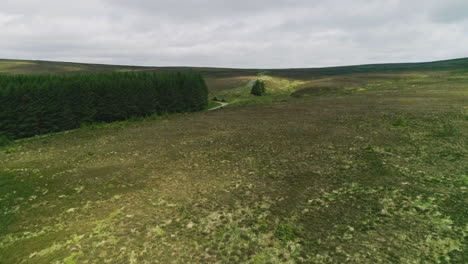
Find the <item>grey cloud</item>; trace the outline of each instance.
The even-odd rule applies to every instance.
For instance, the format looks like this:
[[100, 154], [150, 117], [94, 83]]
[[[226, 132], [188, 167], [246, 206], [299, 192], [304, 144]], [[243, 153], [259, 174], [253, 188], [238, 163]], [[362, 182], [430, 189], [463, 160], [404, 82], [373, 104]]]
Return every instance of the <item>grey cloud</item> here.
[[443, 5], [433, 11], [432, 16], [436, 21], [448, 23], [454, 23], [465, 20], [468, 20], [468, 1], [464, 0], [451, 0], [450, 5]]
[[310, 67], [382, 62], [423, 61], [468, 56], [467, 42], [468, 20], [464, 11], [468, 8], [465, 0], [415, 0], [411, 1], [395, 0], [259, 0], [255, 1], [237, 0], [182, 0], [176, 1], [142, 0], [86, 0], [76, 1], [46, 0], [42, 1], [24, 0], [5, 0], [0, 11], [0, 57], [7, 58], [41, 59], [104, 63], [167, 66], [203, 66], [280, 68], [287, 67]]

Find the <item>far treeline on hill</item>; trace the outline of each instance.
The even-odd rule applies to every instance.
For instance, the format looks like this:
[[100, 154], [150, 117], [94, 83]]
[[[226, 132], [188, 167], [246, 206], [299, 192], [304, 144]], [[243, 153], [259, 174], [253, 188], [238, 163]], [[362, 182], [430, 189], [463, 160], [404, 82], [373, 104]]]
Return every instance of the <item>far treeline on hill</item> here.
[[127, 119], [133, 117], [140, 117], [154, 114], [197, 111], [205, 108], [207, 104], [208, 90], [202, 75], [197, 73], [103, 73], [97, 74], [62, 75], [0, 75], [0, 137], [15, 139], [78, 128], [83, 124], [89, 124], [95, 122], [110, 122]]

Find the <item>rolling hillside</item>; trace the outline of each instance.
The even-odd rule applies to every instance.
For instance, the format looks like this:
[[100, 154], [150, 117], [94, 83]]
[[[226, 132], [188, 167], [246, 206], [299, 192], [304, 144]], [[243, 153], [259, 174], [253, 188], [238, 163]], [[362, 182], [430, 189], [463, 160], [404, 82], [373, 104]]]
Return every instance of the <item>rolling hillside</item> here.
[[418, 63], [373, 64], [369, 65], [346, 66], [319, 68], [273, 69], [238, 69], [220, 68], [198, 67], [147, 67], [116, 65], [92, 64], [61, 62], [44, 61], [14, 60], [0, 59], [0, 73], [31, 74], [53, 74], [66, 73], [89, 72], [128, 71], [150, 71], [154, 72], [181, 71], [195, 71], [200, 72], [209, 77], [216, 76], [220, 77], [225, 76], [235, 76], [254, 75], [266, 71], [276, 76], [291, 77], [310, 77], [347, 74], [356, 73], [376, 73], [410, 71], [430, 71], [455, 70], [468, 71], [468, 58], [455, 59], [442, 61]]
[[148, 67], [90, 64], [62, 62], [38, 61], [14, 60], [0, 59], [0, 73], [15, 74], [74, 74], [79, 73], [102, 72], [141, 71], [150, 72], [189, 72], [193, 71], [202, 73], [204, 75], [208, 85], [213, 91], [236, 88], [263, 73], [284, 79], [303, 80], [319, 79], [325, 77], [340, 76], [354, 74], [376, 74], [383, 73], [388, 74], [392, 73], [440, 71], [449, 71], [464, 72], [468, 71], [468, 58], [450, 60], [433, 62], [419, 63], [383, 64], [349, 66], [321, 68], [289, 69], [239, 69], [219, 68], [197, 67]]
[[[0, 147], [0, 263], [345, 263], [466, 263], [468, 248], [468, 141], [468, 58], [430, 63], [369, 65], [313, 69], [243, 70], [203, 68], [152, 68], [46, 62], [0, 61], [0, 71], [7, 73], [64, 73], [120, 71], [201, 71], [210, 85], [211, 95], [230, 103], [222, 109], [87, 126], [75, 130], [25, 139]], [[267, 95], [258, 97], [251, 95], [247, 83], [258, 78], [265, 80]]]

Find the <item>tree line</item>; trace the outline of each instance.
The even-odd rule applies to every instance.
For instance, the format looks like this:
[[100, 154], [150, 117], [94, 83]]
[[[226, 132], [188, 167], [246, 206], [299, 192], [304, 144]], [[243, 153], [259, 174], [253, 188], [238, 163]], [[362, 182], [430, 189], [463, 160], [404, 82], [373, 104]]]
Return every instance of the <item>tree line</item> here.
[[100, 74], [61, 75], [0, 75], [0, 136], [16, 139], [77, 128], [84, 124], [99, 122], [110, 122], [127, 119], [133, 117], [140, 117], [154, 114], [197, 111], [205, 108], [207, 104], [208, 89], [200, 73], [102, 73]]

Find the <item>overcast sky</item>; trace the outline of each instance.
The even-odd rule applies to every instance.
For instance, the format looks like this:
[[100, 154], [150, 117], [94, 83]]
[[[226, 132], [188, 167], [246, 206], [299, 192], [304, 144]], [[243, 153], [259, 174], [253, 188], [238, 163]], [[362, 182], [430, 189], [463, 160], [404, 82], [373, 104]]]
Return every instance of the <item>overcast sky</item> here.
[[97, 63], [164, 66], [214, 66], [246, 68], [268, 68], [313, 67], [372, 63], [426, 61], [463, 57], [468, 57], [468, 0], [165, 0], [0, 0], [0, 58], [53, 60]]

